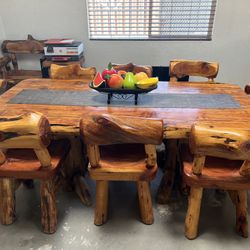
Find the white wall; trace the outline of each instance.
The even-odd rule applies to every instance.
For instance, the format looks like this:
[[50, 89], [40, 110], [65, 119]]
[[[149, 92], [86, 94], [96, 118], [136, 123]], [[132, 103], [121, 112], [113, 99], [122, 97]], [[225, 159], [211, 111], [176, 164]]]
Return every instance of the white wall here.
[[[7, 0], [9, 1], [0, 0], [0, 15], [2, 19], [5, 31], [6, 38], [11, 39], [25, 39], [28, 34], [32, 34], [35, 38], [42, 39], [57, 37], [71, 37], [75, 39], [84, 41], [86, 49], [86, 65], [91, 65], [96, 66], [99, 70], [106, 66], [109, 61], [122, 63], [133, 62], [139, 64], [162, 65], [168, 65], [169, 60], [174, 58], [197, 59], [220, 62], [220, 70], [217, 80], [223, 82], [228, 82], [240, 84], [242, 86], [250, 81], [249, 71], [250, 69], [250, 0], [218, 0], [212, 41], [178, 41], [100, 41], [90, 41], [88, 38], [87, 21], [86, 4], [85, 0]], [[39, 64], [38, 60], [26, 61], [21, 64], [25, 67], [39, 68]]]

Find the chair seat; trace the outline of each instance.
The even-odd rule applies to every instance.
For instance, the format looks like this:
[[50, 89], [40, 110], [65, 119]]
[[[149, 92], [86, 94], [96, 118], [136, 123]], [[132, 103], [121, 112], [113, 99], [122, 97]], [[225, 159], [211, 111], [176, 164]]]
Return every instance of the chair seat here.
[[157, 165], [150, 169], [147, 169], [146, 164], [146, 157], [144, 147], [144, 145], [138, 144], [124, 144], [120, 145], [116, 145], [100, 146], [100, 157], [101, 157], [98, 168], [89, 168], [90, 178], [97, 180], [107, 180], [142, 181], [148, 181], [152, 180], [155, 176], [157, 169]]
[[191, 153], [187, 145], [181, 145], [181, 155], [183, 162], [183, 178], [186, 184], [190, 186], [194, 186], [208, 188], [214, 188], [230, 190], [241, 189], [250, 189], [250, 179], [244, 177], [239, 174], [239, 170], [243, 162], [238, 160], [231, 160], [220, 158], [207, 156], [206, 159], [205, 164], [202, 170], [202, 175], [194, 175], [192, 172], [193, 155]]
[[70, 145], [68, 140], [58, 140], [56, 141], [52, 141], [48, 148], [48, 150], [51, 156], [51, 166], [47, 168], [43, 168], [37, 158], [33, 150], [27, 149], [9, 149], [7, 152], [7, 159], [0, 167], [0, 177], [9, 177], [19, 179], [41, 179], [46, 180], [54, 177], [61, 164], [69, 151]]

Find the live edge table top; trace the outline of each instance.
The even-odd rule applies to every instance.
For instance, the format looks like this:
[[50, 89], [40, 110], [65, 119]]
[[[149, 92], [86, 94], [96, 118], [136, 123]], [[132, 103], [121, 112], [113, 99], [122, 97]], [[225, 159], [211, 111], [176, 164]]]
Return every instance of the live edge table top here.
[[164, 133], [164, 138], [186, 138], [190, 129], [192, 124], [196, 122], [206, 122], [204, 123], [241, 127], [247, 130], [250, 125], [250, 99], [238, 85], [222, 83], [218, 84], [190, 82], [161, 83], [155, 91], [159, 93], [197, 94], [227, 94], [232, 96], [242, 107], [234, 109], [224, 109], [220, 108], [216, 109], [164, 108], [149, 108], [127, 107], [113, 107], [69, 106], [44, 105], [30, 104], [9, 104], [9, 100], [25, 89], [37, 89], [64, 90], [85, 91], [90, 89], [87, 82], [74, 80], [29, 79], [28, 79], [21, 82], [0, 96], [0, 116], [11, 116], [21, 114], [30, 111], [35, 111], [40, 112], [47, 116], [50, 122], [53, 134], [62, 133], [79, 134], [79, 120], [87, 115], [108, 113], [118, 115], [125, 115], [139, 117], [158, 118], [163, 119], [165, 124]]

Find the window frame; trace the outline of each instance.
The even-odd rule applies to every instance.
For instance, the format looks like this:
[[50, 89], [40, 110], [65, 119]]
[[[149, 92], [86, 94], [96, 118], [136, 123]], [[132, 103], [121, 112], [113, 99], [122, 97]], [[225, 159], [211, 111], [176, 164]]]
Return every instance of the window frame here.
[[[212, 29], [211, 33], [207, 32], [207, 36], [206, 37], [201, 35], [193, 36], [192, 38], [185, 35], [184, 34], [182, 39], [180, 35], [178, 38], [174, 37], [167, 37], [151, 35], [149, 31], [148, 34], [148, 38], [97, 38], [91, 38], [90, 29], [89, 9], [88, 8], [88, 0], [86, 0], [87, 17], [88, 27], [88, 34], [89, 40], [98, 41], [212, 41], [213, 36], [213, 32], [216, 14], [217, 0], [210, 0], [212, 1], [211, 6], [210, 16], [208, 20], [209, 26], [207, 27]], [[150, 17], [149, 19], [149, 25], [148, 30], [150, 31], [152, 24], [150, 21]], [[152, 7], [151, 6], [149, 13], [151, 14], [149, 14], [151, 17], [152, 11]], [[151, 4], [153, 0], [150, 0]], [[214, 11], [211, 9], [214, 8]]]

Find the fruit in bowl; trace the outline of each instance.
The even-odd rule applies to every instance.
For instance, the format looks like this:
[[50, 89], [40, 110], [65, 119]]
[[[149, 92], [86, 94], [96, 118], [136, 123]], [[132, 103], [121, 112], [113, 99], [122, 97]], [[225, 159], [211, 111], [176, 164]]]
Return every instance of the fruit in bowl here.
[[94, 88], [98, 88], [105, 87], [106, 83], [104, 79], [102, 77], [100, 73], [101, 72], [97, 72], [97, 73], [94, 78], [92, 84]]
[[119, 75], [120, 75], [124, 80], [127, 72], [128, 71], [122, 70], [120, 70], [116, 73]]
[[108, 83], [107, 83], [110, 88], [114, 88], [117, 89], [122, 88], [123, 84], [123, 80], [124, 81], [122, 77], [123, 76], [121, 76], [117, 74], [112, 74], [112, 75], [108, 77]]
[[148, 75], [144, 72], [140, 72], [136, 74], [135, 77], [137, 81], [137, 82], [141, 80], [149, 78], [148, 77]]
[[111, 75], [114, 74], [115, 74], [118, 72], [114, 69], [113, 68], [111, 63], [109, 63], [107, 68], [102, 71], [102, 78], [108, 83], [109, 80]]
[[143, 89], [151, 88], [152, 87], [156, 86], [159, 80], [158, 77], [150, 77], [152, 78], [147, 78], [139, 81], [136, 83], [136, 87]]
[[128, 74], [127, 72], [124, 80], [123, 83], [123, 88], [128, 89], [134, 89], [135, 87], [136, 80], [134, 74], [132, 72], [128, 72]]

